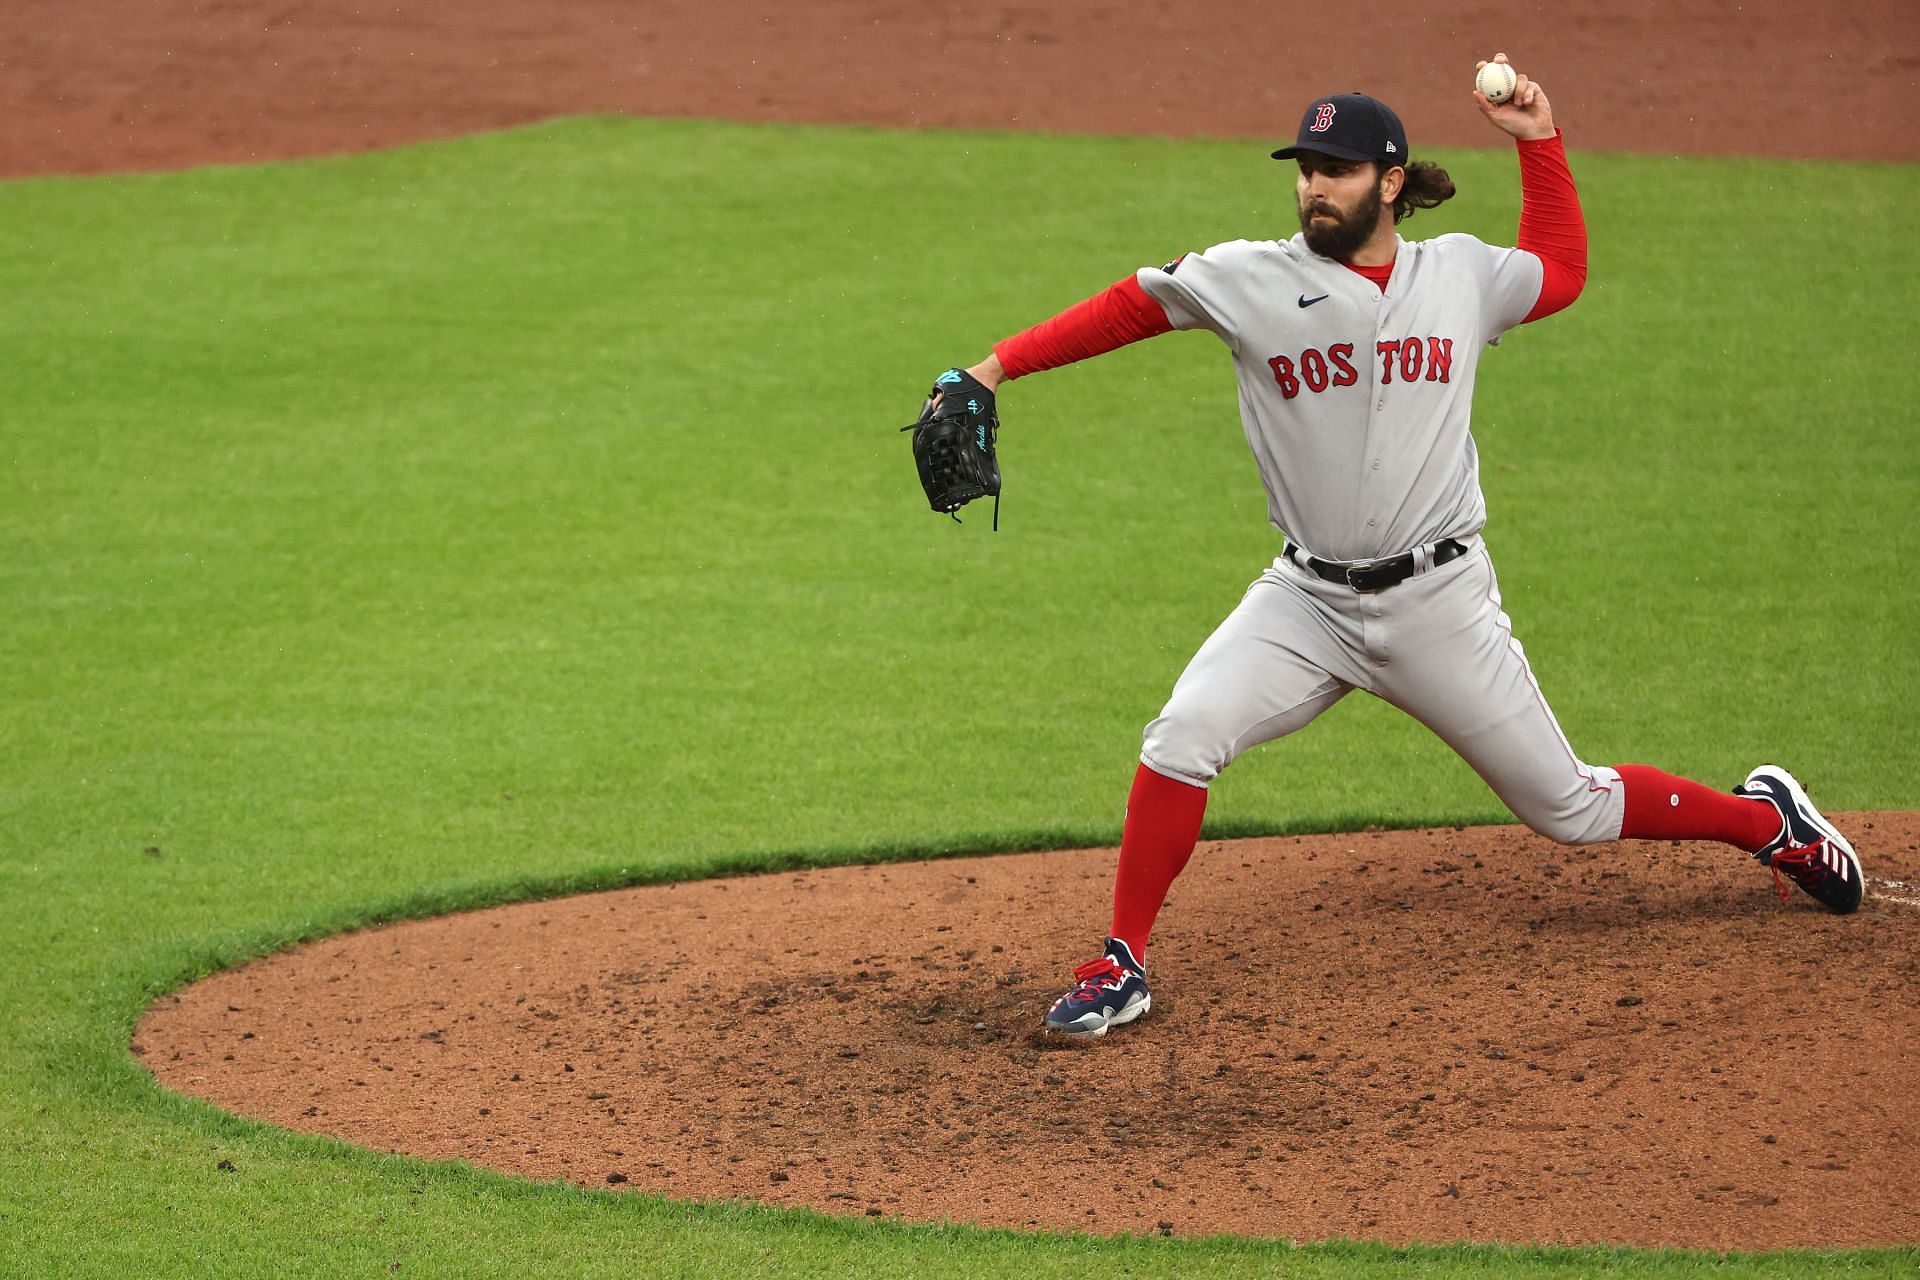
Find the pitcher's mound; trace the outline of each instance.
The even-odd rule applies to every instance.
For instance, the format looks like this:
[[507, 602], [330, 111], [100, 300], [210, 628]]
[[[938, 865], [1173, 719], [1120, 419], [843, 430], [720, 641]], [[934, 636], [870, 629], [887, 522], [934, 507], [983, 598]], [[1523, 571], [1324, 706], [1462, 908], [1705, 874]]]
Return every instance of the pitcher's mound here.
[[1566, 850], [1515, 828], [1392, 832], [1204, 844], [1171, 896], [1149, 957], [1153, 1013], [1078, 1051], [1058, 1051], [1034, 1030], [1106, 926], [1113, 851], [1087, 850], [786, 874], [627, 890], [455, 916], [329, 939], [216, 976], [154, 1006], [133, 1045], [164, 1084], [243, 1114], [385, 1150], [688, 1199], [750, 1199], [827, 1211], [1053, 1230], [1768, 1248], [1920, 1241], [1920, 1105], [1908, 1054], [1920, 1035], [1920, 815], [1842, 815], [1871, 876], [1863, 910], [1837, 918], [1800, 895], [1782, 906], [1766, 873], [1722, 846], [1635, 843]]

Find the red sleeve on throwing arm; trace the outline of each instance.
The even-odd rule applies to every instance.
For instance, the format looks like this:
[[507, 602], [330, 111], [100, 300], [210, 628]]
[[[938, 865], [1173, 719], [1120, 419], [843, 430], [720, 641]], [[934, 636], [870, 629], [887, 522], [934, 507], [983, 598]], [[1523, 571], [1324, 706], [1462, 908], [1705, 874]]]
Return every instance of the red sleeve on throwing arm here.
[[1552, 138], [1517, 141], [1521, 171], [1522, 203], [1517, 247], [1538, 257], [1543, 265], [1543, 281], [1539, 298], [1522, 323], [1531, 322], [1570, 306], [1583, 289], [1587, 273], [1587, 238], [1582, 211], [1558, 129]]
[[1134, 276], [1128, 276], [1108, 289], [1024, 331], [995, 344], [994, 349], [1008, 379], [1080, 361], [1171, 330], [1171, 324], [1162, 307], [1143, 290]]

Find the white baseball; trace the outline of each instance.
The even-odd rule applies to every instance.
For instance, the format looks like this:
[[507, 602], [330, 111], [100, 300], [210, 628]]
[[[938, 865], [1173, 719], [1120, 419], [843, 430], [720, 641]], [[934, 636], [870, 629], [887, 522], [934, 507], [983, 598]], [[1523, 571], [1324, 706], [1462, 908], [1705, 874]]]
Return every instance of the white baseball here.
[[1509, 63], [1489, 62], [1479, 69], [1476, 78], [1476, 87], [1491, 103], [1500, 104], [1511, 98], [1517, 84], [1517, 74]]

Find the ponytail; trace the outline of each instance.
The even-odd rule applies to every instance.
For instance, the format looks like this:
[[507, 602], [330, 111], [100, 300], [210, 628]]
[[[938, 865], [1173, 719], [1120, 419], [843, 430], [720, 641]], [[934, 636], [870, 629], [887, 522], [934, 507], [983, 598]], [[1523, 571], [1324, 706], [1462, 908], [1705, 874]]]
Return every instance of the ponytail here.
[[1455, 186], [1446, 171], [1434, 163], [1425, 161], [1414, 161], [1404, 167], [1405, 176], [1401, 190], [1393, 202], [1393, 216], [1396, 224], [1411, 216], [1415, 210], [1436, 207], [1455, 194]]

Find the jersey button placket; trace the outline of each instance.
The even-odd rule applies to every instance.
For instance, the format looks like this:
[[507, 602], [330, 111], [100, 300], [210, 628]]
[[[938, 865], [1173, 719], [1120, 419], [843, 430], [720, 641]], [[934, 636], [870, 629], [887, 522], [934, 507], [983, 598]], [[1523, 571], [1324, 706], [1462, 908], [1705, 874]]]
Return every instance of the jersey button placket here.
[[[1376, 297], [1376, 345], [1385, 330], [1388, 298], [1384, 290]], [[1384, 383], [1375, 383], [1378, 394], [1375, 405], [1376, 411], [1385, 411], [1386, 405]], [[1376, 353], [1369, 358], [1377, 360], [1377, 344]]]
[[[1374, 379], [1373, 386], [1374, 402], [1368, 425], [1368, 451], [1371, 452], [1377, 419], [1386, 409], [1385, 385], [1380, 380], [1378, 357], [1369, 352], [1368, 368], [1370, 377]], [[1386, 326], [1387, 298], [1383, 291], [1374, 299], [1376, 307], [1376, 324], [1375, 331], [1376, 345]], [[1368, 472], [1377, 472], [1380, 468], [1380, 459], [1376, 456], [1371, 461]], [[1377, 527], [1377, 518], [1368, 518], [1365, 525], [1370, 529]], [[1371, 479], [1370, 475], [1363, 479]]]

